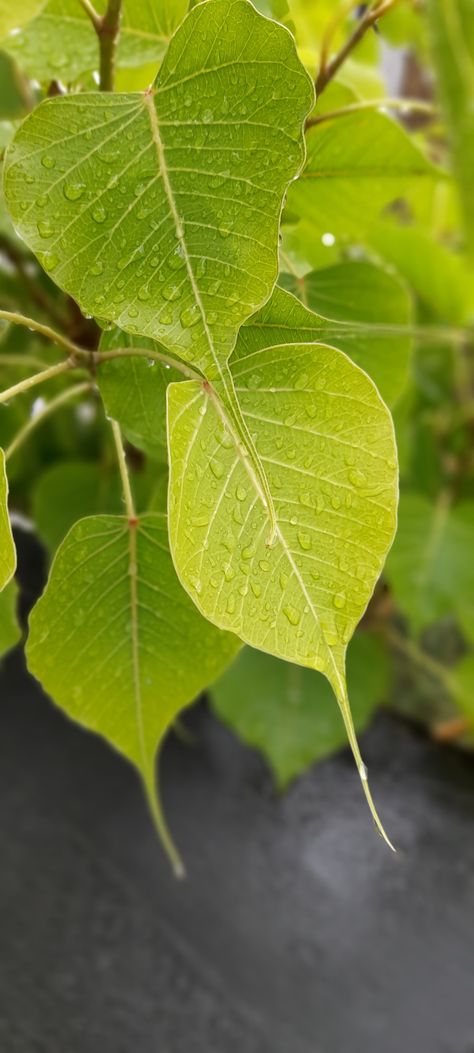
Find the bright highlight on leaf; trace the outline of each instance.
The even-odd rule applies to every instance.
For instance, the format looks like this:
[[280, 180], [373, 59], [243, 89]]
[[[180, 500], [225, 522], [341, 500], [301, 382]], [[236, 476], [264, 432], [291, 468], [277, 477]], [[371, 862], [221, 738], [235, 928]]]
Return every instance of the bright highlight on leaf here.
[[161, 741], [180, 710], [192, 701], [206, 685], [217, 677], [240, 647], [238, 639], [215, 628], [203, 619], [179, 584], [169, 553], [166, 517], [149, 513], [134, 524], [119, 516], [97, 516], [81, 520], [74, 526], [58, 550], [44, 594], [32, 612], [26, 653], [29, 668], [56, 702], [73, 719], [105, 737], [139, 769], [157, 828], [178, 874], [183, 870], [165, 823], [155, 785], [155, 755]]

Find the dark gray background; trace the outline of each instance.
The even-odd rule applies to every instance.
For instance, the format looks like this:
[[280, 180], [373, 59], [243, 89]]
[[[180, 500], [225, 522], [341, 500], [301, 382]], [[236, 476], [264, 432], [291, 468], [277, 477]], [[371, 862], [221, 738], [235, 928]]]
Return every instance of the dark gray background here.
[[394, 857], [373, 831], [352, 761], [346, 751], [309, 772], [283, 799], [276, 797], [262, 761], [217, 724], [202, 704], [185, 718], [196, 739], [193, 747], [171, 738], [165, 749], [162, 781], [169, 820], [188, 867], [188, 881], [179, 885], [171, 876], [153, 832], [134, 771], [98, 739], [71, 725], [25, 674], [19, 654], [7, 658], [0, 671], [0, 1053], [347, 1053], [474, 1053], [474, 765], [471, 758], [428, 742], [420, 732], [383, 713], [362, 741], [377, 805], [399, 852]]

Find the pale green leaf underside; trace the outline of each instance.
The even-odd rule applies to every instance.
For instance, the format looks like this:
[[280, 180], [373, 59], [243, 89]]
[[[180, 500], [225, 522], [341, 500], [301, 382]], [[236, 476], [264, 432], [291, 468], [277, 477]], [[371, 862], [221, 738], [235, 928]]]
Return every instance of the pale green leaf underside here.
[[30, 615], [30, 631], [26, 649], [28, 667], [51, 697], [71, 718], [103, 736], [135, 764], [141, 773], [153, 807], [154, 795], [153, 765], [156, 749], [177, 713], [223, 670], [238, 649], [240, 642], [205, 621], [180, 585], [169, 554], [166, 516], [155, 514], [143, 515], [135, 528], [120, 516], [97, 516], [79, 521], [70, 531], [56, 555], [45, 592]]
[[323, 345], [294, 343], [249, 350], [247, 357], [240, 341], [230, 365], [238, 400], [268, 482], [276, 515], [276, 540], [269, 548], [268, 518], [252, 468], [227, 433], [212, 393], [197, 381], [168, 387], [168, 414], [170, 465], [169, 522], [171, 551], [179, 577], [204, 615], [220, 627], [234, 632], [252, 646], [326, 674], [338, 698], [359, 769], [363, 772], [351, 721], [345, 682], [345, 651], [373, 591], [395, 532], [397, 496], [397, 458], [391, 417], [370, 379], [341, 353]]
[[292, 36], [281, 26], [260, 16], [246, 0], [209, 0], [193, 9], [173, 38], [151, 94], [81, 95], [46, 100], [26, 119], [12, 142], [5, 164], [6, 203], [23, 238], [62, 288], [73, 295], [84, 311], [115, 322], [123, 329], [151, 336], [193, 363], [210, 379], [220, 376], [240, 326], [269, 296], [277, 276], [277, 242], [283, 194], [303, 163], [302, 123], [313, 102], [313, 86], [297, 56]]
[[380, 267], [365, 261], [349, 261], [314, 271], [299, 279], [287, 274], [280, 275], [280, 283], [300, 298], [307, 307], [328, 319], [345, 323], [340, 325], [306, 315], [308, 327], [315, 327], [323, 325], [325, 341], [332, 341], [372, 377], [382, 396], [390, 406], [394, 403], [406, 384], [413, 341], [408, 331], [412, 321], [412, 301], [407, 289], [395, 275]]
[[21, 630], [16, 615], [16, 611], [18, 591], [17, 586], [15, 581], [11, 580], [0, 593], [0, 657], [10, 650], [18, 641], [21, 636]]
[[[166, 460], [166, 390], [168, 383], [181, 381], [181, 375], [177, 370], [151, 358], [139, 357], [126, 357], [109, 360], [100, 365], [97, 372], [97, 379], [106, 414], [118, 422], [129, 441], [155, 459]], [[158, 352], [164, 349], [147, 337], [133, 336], [115, 328], [103, 333], [100, 343], [100, 351], [131, 347]]]
[[311, 129], [307, 136], [307, 161], [300, 178], [290, 189], [287, 208], [306, 219], [311, 219], [320, 233], [329, 232], [342, 237], [354, 236], [365, 231], [370, 224], [390, 202], [406, 193], [421, 178], [431, 180], [441, 173], [426, 159], [399, 124], [382, 114], [369, 111], [352, 114], [350, 118], [328, 121]]
[[[22, 31], [3, 41], [3, 47], [29, 76], [42, 82], [57, 77], [69, 82], [87, 71], [99, 69], [99, 45], [94, 28], [79, 0], [50, 0], [32, 20], [25, 25], [26, 19], [21, 17]], [[130, 67], [160, 61], [172, 34], [184, 17], [188, 8], [187, 0], [124, 0], [117, 64], [122, 67]], [[93, 4], [99, 13], [104, 13], [106, 0], [99, 0]], [[42, 5], [30, 3], [31, 16]], [[5, 32], [2, 22], [0, 9], [0, 32]], [[17, 26], [16, 21], [7, 28]]]
[[0, 449], [0, 589], [3, 589], [13, 576], [16, 568], [16, 554], [8, 511], [8, 483], [5, 466], [5, 456], [3, 450]]
[[[268, 760], [280, 788], [286, 787], [290, 781], [315, 762], [345, 745], [347, 739], [345, 729], [328, 683], [320, 674], [245, 647], [236, 660], [213, 687], [211, 693], [215, 711], [246, 743], [261, 750]], [[377, 704], [383, 700], [388, 685], [388, 671], [385, 653], [378, 639], [366, 633], [358, 633], [349, 646], [347, 660], [348, 686], [355, 729], [361, 732], [367, 724]]]

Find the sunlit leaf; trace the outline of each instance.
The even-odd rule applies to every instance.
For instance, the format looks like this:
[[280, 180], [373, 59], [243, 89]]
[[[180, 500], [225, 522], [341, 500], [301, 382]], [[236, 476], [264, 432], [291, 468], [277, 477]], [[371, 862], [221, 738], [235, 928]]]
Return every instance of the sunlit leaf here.
[[[209, 0], [193, 9], [173, 38], [152, 91], [144, 94], [81, 94], [46, 100], [25, 120], [9, 148], [5, 163], [5, 190], [8, 207], [21, 234], [57, 283], [75, 298], [84, 311], [115, 322], [123, 329], [148, 335], [173, 348], [212, 379], [220, 376], [241, 323], [269, 296], [277, 275], [277, 237], [283, 194], [303, 162], [302, 122], [313, 102], [313, 87], [297, 56], [291, 35], [282, 27], [260, 16], [247, 0]], [[43, 202], [39, 216], [37, 198]]]
[[[345, 729], [328, 683], [320, 674], [245, 647], [235, 661], [212, 688], [213, 705], [218, 715], [248, 744], [261, 750], [270, 763], [278, 786], [282, 788], [317, 760], [344, 746], [347, 740]], [[367, 724], [377, 704], [383, 700], [388, 684], [388, 667], [384, 649], [376, 638], [365, 633], [358, 633], [348, 648], [347, 674], [354, 724], [357, 731], [362, 731]]]
[[397, 602], [417, 632], [443, 616], [455, 613], [467, 634], [474, 640], [474, 566], [472, 558], [474, 531], [474, 502], [464, 502], [453, 508], [443, 497], [435, 506], [419, 494], [403, 493], [400, 503], [399, 523], [396, 539], [387, 563], [386, 574]]
[[16, 568], [16, 554], [8, 511], [8, 484], [5, 465], [5, 456], [3, 450], [0, 449], [0, 589], [4, 588], [13, 576]]
[[26, 650], [29, 668], [56, 702], [70, 717], [106, 738], [138, 768], [145, 785], [154, 817], [166, 843], [166, 834], [155, 790], [154, 764], [157, 747], [176, 716], [210, 682], [217, 677], [236, 652], [240, 643], [229, 634], [224, 634], [204, 620], [178, 582], [169, 553], [165, 516], [151, 514], [141, 517], [136, 525], [121, 517], [97, 516], [82, 520], [74, 526], [57, 552], [45, 592], [30, 615], [30, 632]]
[[21, 636], [21, 630], [17, 620], [16, 611], [18, 595], [18, 589], [15, 581], [12, 579], [0, 593], [0, 657], [10, 650], [18, 641]]
[[[79, 0], [51, 0], [43, 5], [29, 1], [30, 17], [35, 13], [34, 8], [42, 8], [37, 16], [27, 24], [23, 13], [21, 17], [22, 31], [3, 41], [3, 46], [29, 76], [42, 82], [58, 77], [69, 81], [88, 71], [99, 69], [99, 47], [96, 32]], [[117, 61], [120, 67], [139, 66], [149, 61], [158, 64], [173, 33], [182, 20], [187, 10], [187, 0], [144, 0], [124, 0]], [[102, 15], [106, 7], [106, 0], [94, 0], [94, 8]], [[0, 32], [3, 37], [5, 32], [0, 21]]]
[[[279, 343], [273, 335], [256, 350], [244, 327], [231, 366], [237, 397], [267, 479], [276, 514], [275, 539], [270, 547], [268, 512], [251, 464], [222, 418], [210, 387], [192, 381], [168, 387], [170, 459], [169, 521], [171, 550], [180, 579], [206, 617], [259, 649], [324, 673], [336, 693], [367, 794], [368, 788], [351, 721], [345, 681], [345, 651], [371, 595], [394, 534], [397, 498], [397, 461], [391, 417], [370, 379], [339, 351], [312, 343]], [[285, 336], [291, 341], [292, 331], [290, 318]]]
[[[367, 262], [351, 261], [312, 272], [298, 280], [286, 274], [280, 276], [280, 283], [295, 293], [307, 307], [327, 318], [340, 321], [360, 323], [353, 327], [347, 326], [347, 335], [341, 327], [334, 327], [334, 342], [339, 349], [344, 351], [372, 377], [383, 397], [389, 405], [395, 401], [407, 381], [412, 339], [409, 333], [403, 333], [403, 328], [412, 324], [412, 301], [406, 287], [393, 273]], [[325, 338], [329, 343], [331, 326], [327, 324]]]

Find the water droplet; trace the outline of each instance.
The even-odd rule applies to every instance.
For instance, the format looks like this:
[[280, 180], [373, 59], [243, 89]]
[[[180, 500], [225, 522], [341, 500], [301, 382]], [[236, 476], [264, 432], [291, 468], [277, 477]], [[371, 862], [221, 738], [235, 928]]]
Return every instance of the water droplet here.
[[251, 582], [251, 588], [254, 595], [257, 599], [261, 594], [261, 587], [259, 583], [257, 582]]
[[293, 606], [289, 605], [283, 608], [283, 612], [286, 617], [292, 626], [296, 626], [300, 623], [300, 615], [298, 611]]
[[83, 195], [85, 188], [85, 184], [81, 183], [66, 183], [63, 188], [63, 192], [66, 199], [73, 202], [79, 199]]
[[191, 328], [199, 322], [200, 318], [200, 311], [196, 304], [186, 308], [181, 312], [180, 321], [183, 328]]
[[100, 261], [96, 261], [91, 267], [91, 274], [95, 276], [96, 276], [100, 275], [103, 271], [103, 263]]
[[236, 603], [234, 594], [231, 593], [228, 598], [227, 603], [226, 609], [228, 614], [233, 614], [235, 610]]
[[174, 301], [178, 299], [181, 295], [181, 288], [173, 283], [165, 286], [162, 291], [162, 294], [165, 299], [169, 301]]
[[267, 572], [270, 570], [270, 564], [268, 561], [264, 560], [260, 560], [259, 563], [259, 567], [262, 571]]
[[54, 233], [54, 229], [51, 224], [49, 220], [40, 220], [37, 225], [38, 231], [42, 238], [47, 238], [51, 237]]
[[92, 210], [92, 217], [94, 221], [100, 224], [104, 222], [107, 214], [105, 208], [99, 205]]
[[151, 292], [150, 291], [147, 287], [143, 286], [139, 289], [138, 294], [138, 299], [141, 301], [145, 301], [149, 300], [151, 296]]
[[56, 254], [52, 252], [46, 252], [42, 257], [42, 262], [43, 266], [46, 270], [51, 271], [57, 266], [58, 262], [58, 258]]
[[216, 479], [221, 479], [224, 472], [224, 466], [222, 462], [215, 458], [211, 458], [210, 462], [210, 467], [212, 472]]
[[341, 593], [337, 593], [333, 598], [333, 602], [334, 606], [338, 609], [343, 609], [346, 604], [346, 598], [345, 594]]
[[243, 486], [239, 485], [236, 489], [236, 497], [238, 501], [244, 501], [247, 495], [247, 491], [246, 490]]
[[43, 157], [41, 162], [44, 167], [48, 169], [53, 169], [56, 164], [56, 160], [50, 155], [45, 154]]
[[357, 487], [361, 487], [365, 485], [367, 481], [366, 476], [360, 470], [356, 469], [352, 469], [349, 473], [349, 479], [352, 484]]
[[300, 546], [303, 550], [307, 550], [311, 549], [311, 538], [309, 534], [304, 532], [298, 532], [298, 541]]

